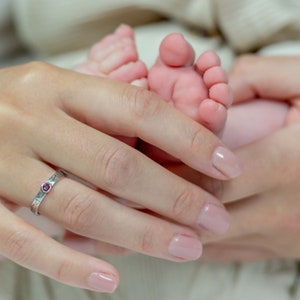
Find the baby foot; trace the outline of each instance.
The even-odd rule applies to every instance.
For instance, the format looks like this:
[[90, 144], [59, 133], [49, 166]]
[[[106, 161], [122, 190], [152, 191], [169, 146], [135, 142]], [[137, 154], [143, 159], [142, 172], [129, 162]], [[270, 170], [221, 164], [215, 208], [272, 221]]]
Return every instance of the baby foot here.
[[[112, 34], [107, 36], [97, 43], [90, 49], [87, 60], [83, 63], [75, 66], [74, 70], [83, 73], [96, 76], [105, 77], [145, 88], [147, 88], [147, 79], [146, 79], [148, 71], [146, 65], [139, 60], [135, 42], [134, 39], [134, 33], [132, 28], [126, 25], [120, 25]], [[117, 138], [131, 146], [135, 146], [138, 139], [117, 136]]]
[[147, 87], [147, 68], [144, 63], [139, 60], [135, 42], [134, 39], [134, 33], [132, 28], [126, 25], [120, 25], [112, 34], [107, 36], [93, 46], [92, 47], [89, 52], [87, 61], [75, 67], [74, 70], [83, 73], [97, 76], [106, 77], [116, 80], [137, 85], [143, 87]]
[[219, 58], [213, 51], [207, 51], [200, 55], [194, 65], [195, 54], [193, 49], [181, 34], [169, 34], [162, 42], [160, 46], [159, 56], [153, 67], [149, 70], [148, 79], [149, 89], [155, 92], [172, 105], [209, 129], [216, 133], [220, 133], [224, 126], [227, 115], [227, 108], [231, 105], [232, 97], [230, 89], [227, 83], [227, 77], [225, 71], [221, 68]]

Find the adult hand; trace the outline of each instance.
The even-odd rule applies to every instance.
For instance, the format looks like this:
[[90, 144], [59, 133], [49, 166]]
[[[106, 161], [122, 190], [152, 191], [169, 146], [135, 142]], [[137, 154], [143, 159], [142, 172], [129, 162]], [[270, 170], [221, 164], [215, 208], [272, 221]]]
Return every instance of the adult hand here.
[[[118, 284], [119, 278], [116, 269], [103, 261], [75, 251], [58, 243], [40, 231], [19, 218], [10, 210], [8, 204], [30, 207], [41, 185], [58, 169], [64, 169], [96, 187], [96, 190], [71, 178], [62, 178], [53, 188], [39, 208], [40, 213], [71, 231], [82, 236], [153, 256], [176, 261], [196, 260], [201, 254], [201, 244], [195, 230], [203, 228], [216, 232], [224, 232], [228, 226], [228, 215], [218, 200], [207, 192], [168, 171], [139, 152], [109, 135], [136, 136], [176, 157], [193, 168], [215, 178], [226, 179], [236, 176], [240, 171], [236, 158], [216, 137], [203, 127], [169, 106], [153, 94], [136, 87], [57, 68], [43, 63], [33, 63], [25, 65], [0, 70], [0, 195], [2, 202], [0, 209], [0, 253], [21, 265], [37, 271], [64, 283], [97, 291], [112, 292]], [[133, 201], [154, 212], [150, 215], [122, 205], [112, 199], [116, 197]]]
[[230, 84], [234, 93], [234, 102], [237, 103], [245, 102], [253, 99], [260, 98], [281, 101], [286, 101], [292, 104], [288, 117], [287, 123], [299, 121], [300, 94], [299, 83], [299, 74], [300, 56], [289, 56], [267, 57], [251, 55], [244, 55], [237, 59], [232, 69], [230, 76]]
[[299, 161], [300, 143], [295, 137], [300, 133], [300, 124], [294, 124], [283, 129], [262, 140], [241, 149], [237, 153], [241, 158], [244, 164], [244, 171], [242, 176], [230, 182], [214, 186], [216, 194], [225, 202], [231, 217], [231, 225], [227, 233], [220, 238], [216, 236], [207, 236], [204, 240], [205, 244], [204, 251], [204, 259], [220, 261], [243, 261], [276, 258], [300, 258], [300, 243], [298, 238], [300, 231], [300, 212], [299, 199], [300, 187], [299, 183], [300, 169]]
[[[300, 258], [300, 243], [298, 238], [300, 231], [300, 210], [299, 199], [300, 187], [299, 183], [300, 169], [299, 159], [300, 143], [298, 137], [300, 133], [300, 123], [294, 123], [264, 138], [236, 151], [243, 163], [244, 169], [242, 176], [229, 182], [222, 182], [204, 178], [195, 172], [186, 168], [176, 171], [184, 177], [212, 192], [224, 202], [231, 216], [231, 226], [225, 235], [221, 237], [210, 235], [203, 237], [205, 242], [204, 259], [219, 261], [242, 261], [272, 258]], [[300, 98], [299, 78], [300, 74], [300, 57], [267, 57], [246, 56], [238, 59], [231, 76], [236, 101], [241, 102], [256, 98], [267, 98], [291, 102], [295, 106]], [[290, 120], [294, 120], [298, 113], [296, 106], [289, 112]]]

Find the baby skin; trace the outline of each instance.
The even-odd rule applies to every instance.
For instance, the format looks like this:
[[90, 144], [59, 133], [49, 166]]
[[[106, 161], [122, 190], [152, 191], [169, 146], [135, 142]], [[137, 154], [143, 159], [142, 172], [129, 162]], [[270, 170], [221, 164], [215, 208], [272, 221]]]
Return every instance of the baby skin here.
[[[221, 133], [224, 127], [227, 116], [227, 110], [232, 102], [231, 90], [228, 85], [226, 73], [220, 65], [220, 59], [213, 51], [204, 52], [196, 60], [194, 50], [181, 34], [169, 34], [161, 43], [158, 58], [153, 66], [148, 71], [144, 63], [139, 60], [134, 38], [134, 32], [129, 26], [121, 25], [114, 33], [106, 37], [92, 47], [89, 52], [87, 61], [75, 67], [77, 71], [88, 74], [105, 77], [140, 86], [156, 93], [170, 104], [198, 122], [202, 124], [215, 133]], [[156, 160], [163, 161], [171, 158], [151, 146], [146, 146], [142, 150]], [[120, 138], [130, 145], [135, 147], [137, 139]]]
[[[233, 97], [227, 81], [227, 74], [220, 65], [220, 58], [212, 51], [206, 51], [196, 58], [194, 50], [181, 34], [174, 33], [169, 35], [161, 42], [157, 59], [153, 66], [148, 70], [144, 63], [139, 60], [135, 42], [133, 29], [125, 25], [120, 25], [115, 32], [94, 45], [89, 51], [88, 58], [85, 62], [75, 67], [77, 71], [92, 75], [106, 77], [146, 88], [156, 93], [170, 104], [221, 137], [226, 145], [232, 148], [242, 146], [266, 135], [284, 126], [289, 120], [290, 107], [286, 104], [278, 102], [260, 99], [242, 104], [231, 106]], [[152, 158], [160, 162], [171, 162], [175, 160], [159, 150], [149, 145], [143, 145], [143, 152]], [[120, 137], [121, 140], [132, 146], [136, 146], [137, 139]]]

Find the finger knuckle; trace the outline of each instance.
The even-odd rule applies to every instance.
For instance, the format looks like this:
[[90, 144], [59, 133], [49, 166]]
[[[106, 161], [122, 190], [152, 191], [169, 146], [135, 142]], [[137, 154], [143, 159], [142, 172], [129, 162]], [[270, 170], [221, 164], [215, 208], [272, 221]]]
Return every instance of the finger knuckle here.
[[57, 268], [53, 276], [53, 278], [59, 282], [66, 282], [70, 278], [70, 274], [72, 274], [72, 271], [74, 263], [72, 261], [68, 260], [64, 259], [66, 260], [61, 261]]
[[23, 230], [18, 230], [10, 235], [5, 244], [6, 244], [6, 251], [9, 257], [14, 261], [19, 264], [23, 264], [28, 260], [31, 253], [32, 252], [28, 251], [30, 248], [32, 243], [32, 239], [30, 235], [27, 231]]
[[[3, 84], [6, 86], [0, 87], [4, 96], [1, 99], [0, 110], [7, 115], [6, 120], [6, 125], [8, 124], [16, 134], [21, 133], [21, 134], [25, 133], [29, 134], [38, 127], [44, 126], [41, 122], [40, 111], [45, 109], [45, 105], [49, 104], [49, 99], [54, 99], [50, 95], [56, 96], [55, 92], [51, 86], [56, 80], [57, 76], [53, 76], [55, 72], [51, 71], [56, 69], [43, 62], [32, 62], [27, 64], [19, 66], [14, 72], [13, 76], [8, 74], [7, 77], [14, 79], [9, 82]], [[45, 97], [41, 98], [39, 92], [37, 92], [42, 86]], [[45, 119], [49, 115], [44, 115]], [[50, 106], [46, 108], [50, 110]]]
[[196, 199], [194, 191], [189, 187], [187, 187], [182, 190], [179, 193], [175, 199], [172, 206], [172, 218], [173, 218], [179, 221], [186, 221], [191, 219], [191, 213], [196, 209], [195, 205], [196, 203]]
[[34, 61], [23, 65], [20, 67], [19, 76], [16, 77], [16, 81], [15, 84], [17, 84], [23, 88], [28, 88], [31, 90], [32, 88], [37, 86], [39, 82], [43, 80], [47, 80], [47, 76], [48, 78], [50, 73], [51, 74], [50, 70], [54, 68], [52, 67], [46, 63], [38, 61]]
[[154, 97], [154, 95], [150, 92], [144, 89], [139, 88], [135, 88], [134, 92], [132, 97], [132, 93], [129, 95], [131, 95], [129, 103], [131, 104], [131, 109], [133, 116], [136, 120], [142, 119], [143, 120], [153, 117], [153, 116], [158, 114], [161, 109], [161, 103], [158, 98]]
[[154, 239], [155, 241], [155, 235], [157, 231], [155, 227], [155, 226], [148, 224], [141, 233], [138, 240], [138, 247], [141, 251], [142, 253], [149, 254], [153, 255], [153, 254], [155, 251], [155, 244]]
[[95, 208], [95, 200], [93, 196], [89, 195], [82, 195], [81, 193], [77, 193], [68, 199], [69, 200], [63, 201], [67, 204], [63, 208], [63, 213], [65, 222], [68, 227], [72, 229], [72, 231], [79, 233], [83, 233], [90, 232], [92, 228], [94, 228], [96, 220], [98, 219], [97, 210]]
[[113, 190], [121, 188], [126, 188], [131, 179], [137, 176], [138, 170], [138, 160], [134, 153], [131, 149], [127, 147], [122, 146], [116, 149], [111, 149], [107, 150], [103, 158], [101, 154], [101, 163], [103, 166], [103, 173], [100, 180], [102, 181], [106, 189]]
[[5, 94], [11, 96], [19, 92], [20, 89], [26, 89], [27, 85], [31, 83], [33, 78], [40, 78], [40, 76], [34, 76], [40, 68], [39, 66], [44, 63], [32, 62], [29, 63], [25, 64], [15, 67], [13, 67], [1, 70], [1, 80], [0, 84], [1, 90], [1, 95]]
[[196, 128], [195, 130], [190, 133], [190, 148], [193, 149], [198, 149], [203, 146], [204, 137], [203, 130], [200, 128]]
[[[46, 77], [46, 73], [51, 73], [47, 71], [50, 67], [46, 64], [42, 62], [32, 62], [20, 66], [13, 71], [13, 77], [8, 72], [7, 76], [9, 79], [14, 78], [8, 82], [6, 82], [4, 77], [4, 83], [1, 82], [1, 101], [4, 108], [5, 108], [4, 113], [9, 115], [13, 117], [18, 125], [20, 122], [20, 120], [28, 122], [29, 119], [28, 116], [33, 116], [36, 107], [40, 105], [41, 101], [37, 101], [37, 97], [41, 97], [37, 93], [37, 87], [42, 86], [46, 88], [49, 84], [44, 84], [44, 82], [49, 83], [49, 81]], [[16, 126], [13, 122], [12, 126]]]

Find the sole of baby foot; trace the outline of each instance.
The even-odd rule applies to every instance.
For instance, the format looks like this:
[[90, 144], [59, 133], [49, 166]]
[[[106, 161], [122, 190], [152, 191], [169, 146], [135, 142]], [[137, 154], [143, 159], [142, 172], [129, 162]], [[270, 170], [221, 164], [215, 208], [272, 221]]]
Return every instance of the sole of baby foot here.
[[[171, 105], [215, 133], [220, 134], [224, 127], [227, 116], [227, 110], [230, 106], [232, 102], [232, 94], [227, 81], [227, 77], [226, 73], [220, 64], [220, 60], [216, 53], [212, 51], [207, 51], [201, 54], [194, 63], [195, 53], [192, 47], [184, 38], [181, 34], [171, 34], [164, 39], [160, 46], [159, 56], [154, 65], [149, 71], [148, 76], [148, 81], [149, 89], [159, 95]], [[165, 161], [168, 156], [156, 149], [149, 146], [146, 153], [160, 162]]]
[[194, 63], [195, 54], [193, 49], [181, 34], [171, 34], [161, 42], [159, 56], [153, 67], [149, 69], [148, 79], [149, 89], [155, 92], [171, 104], [181, 111], [217, 134], [223, 129], [225, 123], [227, 112], [227, 108], [231, 105], [232, 99], [232, 94], [227, 82], [227, 77], [225, 71], [220, 65], [220, 60], [216, 53], [212, 51], [206, 51], [199, 56], [195, 64]]

